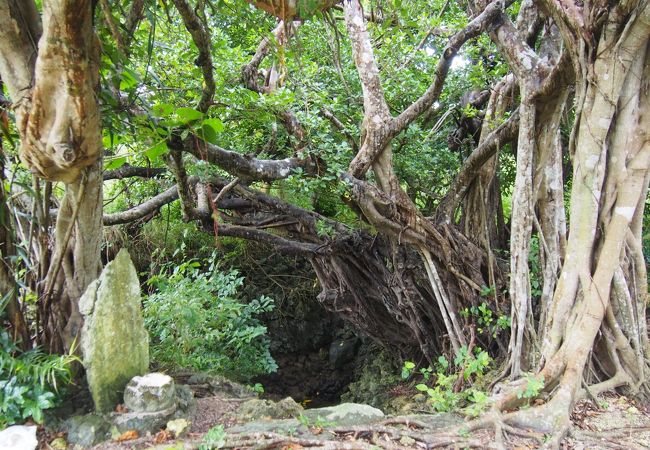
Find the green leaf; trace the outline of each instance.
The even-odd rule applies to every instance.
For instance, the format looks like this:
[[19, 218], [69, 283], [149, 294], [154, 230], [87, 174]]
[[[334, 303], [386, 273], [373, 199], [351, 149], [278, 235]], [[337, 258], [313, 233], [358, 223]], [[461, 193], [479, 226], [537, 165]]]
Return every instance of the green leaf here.
[[168, 148], [165, 141], [163, 140], [152, 147], [143, 153], [153, 162], [162, 155], [168, 152]]
[[158, 103], [160, 104], [155, 104], [152, 108], [153, 114], [157, 117], [166, 117], [170, 116], [173, 112], [174, 110], [174, 106], [170, 104], [164, 103]]
[[124, 157], [120, 157], [107, 160], [106, 164], [105, 165], [105, 170], [112, 170], [117, 169], [122, 166], [126, 163], [127, 158], [123, 156]]
[[216, 118], [209, 118], [211, 119], [206, 119], [202, 122], [202, 126], [205, 127], [209, 127], [213, 129], [215, 133], [220, 133], [224, 131], [224, 125], [222, 121], [220, 119]]
[[218, 118], [214, 118], [210, 119], [207, 119], [202, 122], [201, 128], [198, 133], [199, 137], [205, 141], [213, 144], [217, 144], [217, 134], [222, 132], [224, 129], [223, 123]]
[[187, 108], [183, 107], [176, 110], [176, 114], [180, 121], [185, 124], [201, 119], [204, 115], [201, 112], [191, 108]]
[[410, 361], [406, 361], [403, 366], [410, 370], [414, 369], [416, 364]]
[[138, 83], [138, 75], [130, 69], [125, 69], [120, 75], [120, 90], [128, 90], [134, 88]]
[[429, 390], [429, 387], [425, 384], [419, 384], [414, 387], [419, 391], [424, 392], [425, 392]]

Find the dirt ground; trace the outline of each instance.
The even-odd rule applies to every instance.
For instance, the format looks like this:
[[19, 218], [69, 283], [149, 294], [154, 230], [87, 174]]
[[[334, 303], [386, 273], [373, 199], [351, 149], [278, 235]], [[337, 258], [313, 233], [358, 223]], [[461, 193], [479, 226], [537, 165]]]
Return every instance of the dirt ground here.
[[[562, 444], [562, 449], [650, 449], [650, 405], [642, 405], [638, 402], [616, 394], [607, 394], [598, 398], [597, 403], [590, 400], [581, 401], [576, 407], [572, 415], [573, 429]], [[123, 434], [123, 441], [113, 440], [94, 447], [93, 450], [132, 450], [149, 449], [166, 450], [197, 449], [202, 442], [204, 434], [217, 425], [223, 425], [226, 430], [236, 424], [231, 413], [237, 410], [243, 400], [221, 396], [210, 396], [197, 399], [197, 407], [192, 419], [189, 433], [179, 440], [175, 440], [170, 432], [162, 431], [155, 435], [141, 436]], [[371, 425], [366, 428], [351, 427], [348, 433], [341, 430], [345, 424], [338, 424], [336, 434], [331, 430], [311, 427], [311, 433], [328, 435], [329, 446], [319, 448], [344, 449], [368, 449], [372, 448], [415, 449], [426, 447], [410, 438], [405, 430], [423, 432], [412, 424], [390, 418], [385, 421]], [[275, 448], [285, 450], [308, 448], [317, 441], [295, 437], [283, 439], [277, 435], [268, 434], [262, 437], [269, 440], [264, 443], [253, 436], [240, 440], [241, 446], [229, 442], [228, 448]], [[503, 441], [504, 446], [511, 449], [529, 449], [543, 447], [544, 436], [534, 439], [523, 436], [506, 435]], [[471, 448], [495, 448], [495, 437], [492, 431], [480, 431], [472, 434], [470, 438]], [[39, 449], [46, 450], [57, 448], [49, 445], [56, 436], [44, 437]], [[459, 448], [451, 442], [446, 448]], [[466, 444], [468, 436], [464, 436]], [[340, 440], [333, 444], [334, 439]]]

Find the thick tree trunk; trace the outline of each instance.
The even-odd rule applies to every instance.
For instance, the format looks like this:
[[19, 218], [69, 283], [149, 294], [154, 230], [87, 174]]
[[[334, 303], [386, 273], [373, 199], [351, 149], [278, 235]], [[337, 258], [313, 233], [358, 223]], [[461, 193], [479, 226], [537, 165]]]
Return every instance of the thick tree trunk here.
[[103, 180], [100, 161], [83, 171], [80, 179], [76, 182], [66, 185], [66, 194], [61, 204], [55, 228], [55, 247], [43, 288], [39, 293], [42, 300], [40, 306], [43, 321], [42, 340], [52, 352], [59, 352], [69, 349], [81, 331], [83, 320], [78, 308], [78, 301], [88, 285], [99, 276], [101, 269], [100, 257], [102, 233], [102, 190]]
[[[634, 393], [648, 396], [647, 330], [644, 311], [647, 300], [645, 268], [638, 268], [640, 241], [637, 224], [643, 214], [650, 163], [650, 100], [649, 96], [650, 55], [648, 51], [650, 31], [650, 6], [642, 1], [631, 20], [620, 6], [610, 11], [596, 48], [586, 44], [576, 50], [576, 67], [580, 68], [576, 93], [578, 111], [571, 148], [574, 168], [571, 196], [570, 230], [565, 259], [548, 315], [542, 353], [543, 368], [539, 373], [545, 384], [541, 395], [550, 394], [552, 398], [541, 407], [520, 411], [509, 416], [513, 422], [556, 433], [556, 445], [568, 426], [571, 407], [582, 394], [581, 385], [586, 376], [591, 394], [623, 386]], [[511, 392], [500, 399], [498, 407], [509, 410], [522, 402]], [[589, 375], [584, 373], [591, 356], [593, 362]]]
[[44, 327], [41, 336], [52, 352], [68, 349], [79, 333], [81, 321], [76, 303], [89, 283], [99, 275], [100, 266], [101, 218], [102, 196], [101, 156], [102, 148], [99, 111], [96, 94], [99, 75], [99, 45], [93, 29], [93, 0], [54, 0], [43, 2], [42, 27], [34, 1], [0, 0], [0, 77], [6, 83], [16, 117], [16, 124], [21, 140], [21, 159], [38, 177], [66, 183], [66, 194], [59, 211], [55, 232], [55, 247], [51, 259], [42, 253], [33, 255], [34, 263], [50, 260], [50, 266], [40, 272], [45, 278], [36, 282], [34, 289], [39, 295], [39, 308]]

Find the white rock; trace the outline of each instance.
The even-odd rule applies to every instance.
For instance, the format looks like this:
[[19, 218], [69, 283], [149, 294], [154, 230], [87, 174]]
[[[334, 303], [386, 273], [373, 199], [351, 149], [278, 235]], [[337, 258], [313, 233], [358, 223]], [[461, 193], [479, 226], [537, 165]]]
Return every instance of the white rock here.
[[36, 436], [36, 426], [12, 426], [0, 432], [0, 450], [32, 450], [36, 449], [38, 442]]
[[173, 406], [175, 402], [175, 385], [173, 380], [170, 376], [160, 373], [149, 373], [143, 376], [136, 376], [132, 378], [127, 385], [124, 392], [124, 404], [130, 411], [137, 412], [155, 412], [165, 410]]

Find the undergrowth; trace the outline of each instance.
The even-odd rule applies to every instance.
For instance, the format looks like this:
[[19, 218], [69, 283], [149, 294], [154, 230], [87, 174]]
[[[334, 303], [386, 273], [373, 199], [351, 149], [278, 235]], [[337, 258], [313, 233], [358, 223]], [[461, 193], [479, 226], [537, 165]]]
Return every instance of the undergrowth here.
[[43, 411], [57, 405], [63, 396], [65, 386], [71, 382], [72, 378], [71, 364], [79, 359], [72, 353], [65, 355], [47, 355], [37, 348], [22, 352], [14, 343], [6, 331], [0, 331], [0, 429], [16, 423], [20, 423], [30, 418], [37, 423], [41, 423], [43, 419]]
[[[471, 416], [477, 416], [486, 408], [489, 397], [487, 393], [476, 387], [483, 377], [492, 361], [487, 352], [477, 347], [473, 351], [468, 351], [467, 347], [462, 347], [458, 355], [450, 363], [445, 356], [440, 356], [435, 366], [422, 367], [416, 370], [416, 364], [410, 361], [405, 361], [402, 368], [401, 375], [402, 379], [407, 380], [411, 379], [413, 383], [419, 382], [413, 387], [428, 396], [427, 403], [437, 412], [448, 412], [462, 409], [465, 413]], [[472, 387], [462, 388], [467, 384], [471, 383]]]
[[277, 366], [269, 351], [269, 340], [266, 335], [267, 329], [261, 323], [257, 316], [273, 309], [274, 305], [272, 298], [262, 296], [247, 303], [238, 300], [238, 292], [243, 284], [243, 278], [234, 270], [223, 272], [219, 270], [213, 257], [202, 264], [198, 261], [192, 260], [174, 267], [169, 274], [164, 271], [148, 280], [158, 290], [145, 300], [144, 311], [145, 322], [151, 338], [151, 357], [154, 362], [166, 369], [188, 369], [221, 374], [245, 383], [257, 375], [275, 372]]

